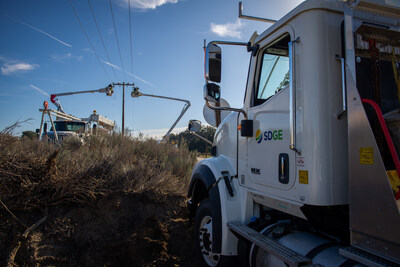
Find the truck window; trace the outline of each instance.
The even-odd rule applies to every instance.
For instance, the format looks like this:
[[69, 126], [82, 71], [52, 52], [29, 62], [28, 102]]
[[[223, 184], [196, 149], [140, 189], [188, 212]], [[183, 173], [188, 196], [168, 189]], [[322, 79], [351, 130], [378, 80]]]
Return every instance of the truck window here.
[[254, 105], [258, 105], [264, 103], [268, 99], [277, 93], [281, 90], [287, 87], [289, 83], [289, 66], [288, 47], [288, 43], [290, 40], [290, 35], [285, 35], [263, 50], [262, 54], [261, 67], [258, 79], [258, 85], [256, 89], [256, 92], [254, 101]]
[[[80, 132], [84, 132], [85, 128], [85, 123], [81, 122], [65, 121], [55, 121], [54, 124], [57, 131], [65, 131]], [[53, 131], [53, 127], [51, 127], [50, 131]]]

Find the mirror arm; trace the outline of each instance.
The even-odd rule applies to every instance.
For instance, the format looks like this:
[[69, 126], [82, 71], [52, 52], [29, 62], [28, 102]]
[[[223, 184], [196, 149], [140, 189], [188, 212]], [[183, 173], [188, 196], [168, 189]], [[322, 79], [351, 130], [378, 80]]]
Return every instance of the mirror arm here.
[[241, 2], [239, 2], [239, 18], [251, 20], [264, 22], [273, 23], [277, 22], [277, 20], [270, 19], [258, 17], [243, 15], [243, 3]]
[[206, 103], [207, 107], [208, 107], [213, 110], [227, 111], [231, 111], [236, 112], [243, 113], [246, 120], [248, 120], [248, 117], [246, 111], [242, 109], [233, 108], [229, 107], [216, 107], [211, 105], [209, 101], [206, 100]]
[[247, 42], [241, 42], [225, 41], [220, 41], [216, 40], [214, 41], [210, 41], [207, 46], [211, 45], [212, 44], [230, 45], [245, 46], [249, 45], [248, 44]]

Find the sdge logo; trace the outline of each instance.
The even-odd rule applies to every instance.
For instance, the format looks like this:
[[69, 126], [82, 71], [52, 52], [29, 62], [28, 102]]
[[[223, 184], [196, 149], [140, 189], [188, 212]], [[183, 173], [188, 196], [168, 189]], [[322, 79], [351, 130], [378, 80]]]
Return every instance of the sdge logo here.
[[261, 142], [263, 138], [262, 137], [261, 131], [259, 128], [256, 132], [256, 141], [257, 143], [261, 143]]
[[283, 130], [279, 130], [265, 131], [263, 132], [259, 129], [258, 129], [255, 136], [256, 140], [257, 143], [261, 143], [263, 139], [264, 140], [266, 141], [275, 140], [282, 140], [283, 138]]

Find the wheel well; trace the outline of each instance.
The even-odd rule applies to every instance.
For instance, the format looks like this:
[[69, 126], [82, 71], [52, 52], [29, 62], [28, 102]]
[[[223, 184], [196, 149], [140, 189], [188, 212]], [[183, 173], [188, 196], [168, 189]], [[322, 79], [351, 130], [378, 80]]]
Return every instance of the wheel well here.
[[189, 213], [189, 217], [192, 218], [194, 218], [198, 206], [201, 201], [207, 198], [209, 198], [209, 194], [207, 189], [203, 182], [199, 179], [195, 182], [195, 185], [192, 191], [192, 204], [191, 209]]
[[213, 228], [213, 247], [212, 249], [213, 253], [221, 253], [222, 234], [222, 230], [221, 207], [220, 196], [218, 186], [214, 186], [217, 180], [213, 173], [208, 166], [202, 165], [197, 168], [192, 177], [191, 183], [189, 187], [188, 196], [191, 200], [188, 202], [188, 212], [189, 218], [193, 219], [195, 217], [197, 208], [202, 200], [206, 199], [210, 199], [212, 206]]

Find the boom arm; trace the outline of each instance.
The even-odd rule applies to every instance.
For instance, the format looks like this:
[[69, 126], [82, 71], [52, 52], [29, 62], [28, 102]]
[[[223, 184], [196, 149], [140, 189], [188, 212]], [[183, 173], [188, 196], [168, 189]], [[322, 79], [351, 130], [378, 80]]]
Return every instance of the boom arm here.
[[184, 102], [185, 104], [180, 114], [176, 120], [164, 136], [162, 140], [165, 141], [168, 139], [172, 131], [175, 127], [176, 125], [191, 105], [190, 101], [183, 99], [169, 97], [163, 96], [154, 95], [148, 94], [144, 94], [140, 92], [139, 93], [139, 88], [136, 87], [132, 90], [131, 95], [133, 97], [145, 96], [152, 97], [166, 99]]
[[63, 96], [79, 94], [90, 93], [94, 93], [96, 92], [103, 93], [105, 92], [107, 96], [111, 96], [113, 93], [113, 87], [111, 84], [107, 86], [107, 87], [95, 90], [91, 90], [79, 91], [62, 93], [56, 94], [52, 94], [50, 98], [51, 102], [56, 106], [59, 112], [65, 113], [58, 98], [59, 96]]

